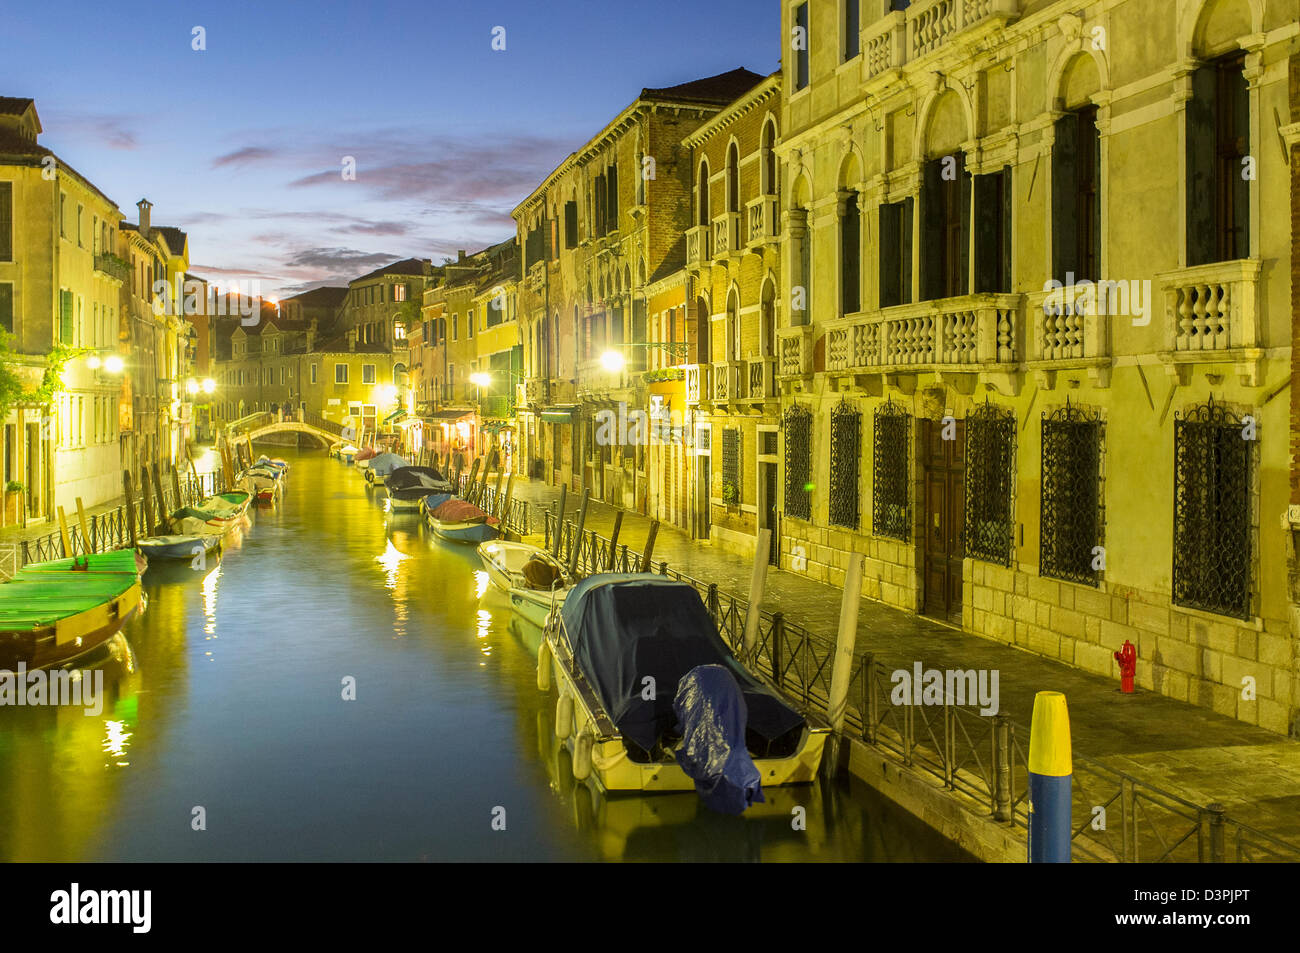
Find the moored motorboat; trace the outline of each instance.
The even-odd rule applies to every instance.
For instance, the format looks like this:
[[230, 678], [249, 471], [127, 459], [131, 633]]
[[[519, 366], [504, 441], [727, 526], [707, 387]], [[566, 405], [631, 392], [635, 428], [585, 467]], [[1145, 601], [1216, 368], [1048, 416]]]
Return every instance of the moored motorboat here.
[[138, 540], [136, 546], [149, 560], [178, 559], [192, 559], [197, 556], [206, 555], [221, 544], [221, 533], [200, 533], [157, 536]]
[[409, 462], [396, 454], [386, 452], [377, 454], [369, 460], [363, 474], [364, 480], [374, 485], [385, 485], [386, 478], [397, 469], [410, 467]]
[[391, 510], [399, 512], [415, 512], [419, 510], [421, 502], [430, 495], [436, 493], [451, 493], [453, 484], [438, 471], [432, 467], [414, 466], [407, 466], [394, 469], [384, 481], [390, 502]]
[[30, 670], [68, 664], [93, 651], [111, 638], [142, 605], [140, 574], [147, 563], [134, 549], [125, 549], [25, 566], [0, 587], [0, 669], [14, 670], [20, 663]]
[[559, 693], [556, 728], [572, 752], [575, 778], [594, 777], [605, 790], [674, 791], [697, 790], [711, 806], [734, 813], [761, 798], [761, 787], [814, 781], [829, 730], [810, 715], [800, 714], [741, 665], [722, 640], [697, 591], [691, 585], [652, 574], [596, 574], [581, 581], [569, 591], [562, 608], [548, 618], [538, 663], [538, 687], [548, 688], [553, 674]]
[[526, 619], [542, 627], [552, 609], [562, 604], [574, 581], [560, 561], [541, 548], [528, 543], [493, 540], [481, 544], [478, 548], [479, 555], [492, 583], [509, 594], [512, 608]]
[[169, 522], [172, 533], [182, 535], [223, 534], [233, 527], [245, 514], [253, 498], [252, 493], [246, 490], [234, 490], [212, 496], [192, 505], [178, 509], [171, 514]]
[[441, 538], [458, 543], [481, 543], [496, 538], [499, 534], [499, 520], [464, 500], [444, 494], [431, 494], [420, 502], [420, 507], [432, 531]]
[[271, 464], [258, 464], [241, 472], [237, 482], [253, 494], [256, 501], [261, 504], [273, 503], [280, 494], [285, 471]]

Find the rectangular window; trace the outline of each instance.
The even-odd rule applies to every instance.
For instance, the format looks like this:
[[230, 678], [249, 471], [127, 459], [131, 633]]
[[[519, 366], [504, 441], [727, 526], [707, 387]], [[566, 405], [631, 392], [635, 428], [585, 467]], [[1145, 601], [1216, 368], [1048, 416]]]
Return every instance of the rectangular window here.
[[859, 521], [859, 483], [858, 479], [861, 431], [861, 413], [857, 411], [846, 401], [842, 401], [831, 414], [829, 511], [828, 516], [830, 524], [856, 529]]
[[67, 238], [67, 194], [60, 193], [59, 215], [60, 223], [60, 237]]
[[806, 88], [809, 84], [809, 48], [810, 42], [809, 19], [809, 4], [805, 1], [796, 7], [794, 13], [794, 29], [792, 39], [795, 56], [795, 69], [794, 84], [796, 91]]
[[609, 166], [606, 173], [608, 216], [608, 231], [617, 231], [619, 224], [618, 220], [619, 210], [618, 169], [616, 163]]
[[965, 535], [966, 555], [1009, 567], [1012, 557], [1012, 487], [1015, 469], [1016, 414], [986, 402], [966, 416], [965, 450], [966, 460], [965, 485]]
[[280, 369], [280, 384], [284, 386], [287, 382], [287, 368], [282, 366]]
[[911, 515], [909, 496], [910, 440], [912, 417], [900, 406], [891, 401], [879, 407], [874, 414], [872, 490], [874, 535], [910, 541]]
[[[1085, 280], [1100, 281], [1100, 139], [1096, 123], [1097, 108], [1090, 106], [1062, 116], [1056, 123], [1052, 160], [1052, 243], [1053, 277], [1064, 285]], [[1066, 281], [1070, 273], [1075, 277], [1073, 282]]]
[[82, 222], [84, 215], [84, 207], [78, 203], [76, 215], [76, 235], [78, 247], [84, 247], [83, 238]]
[[73, 295], [71, 291], [61, 288], [60, 295], [60, 341], [70, 346], [74, 345], [74, 310]]
[[968, 226], [971, 197], [971, 177], [964, 166], [964, 153], [959, 152], [937, 158], [925, 164], [921, 209], [922, 213], [921, 268], [921, 300], [933, 300], [959, 296], [967, 294], [967, 276], [969, 255]]
[[565, 203], [564, 211], [565, 249], [571, 249], [577, 247], [579, 243], [578, 234], [578, 209], [576, 200]]
[[310, 383], [315, 385], [318, 381], [318, 366], [315, 362], [310, 365]]
[[1008, 167], [993, 173], [973, 177], [974, 225], [974, 292], [979, 293], [1009, 293], [1011, 289], [1011, 173]]
[[344, 363], [335, 363], [335, 384], [347, 384], [349, 381], [349, 366]]
[[9, 333], [13, 333], [14, 329], [13, 295], [13, 283], [0, 283], [0, 328]]
[[0, 261], [13, 261], [13, 187], [12, 182], [0, 182]]
[[1172, 603], [1240, 619], [1252, 619], [1253, 527], [1251, 500], [1255, 478], [1255, 439], [1244, 438], [1242, 418], [1211, 402], [1175, 419], [1173, 571]]
[[393, 285], [393, 295], [392, 300], [395, 302], [403, 302], [407, 300], [408, 289], [406, 283]]
[[847, 62], [857, 56], [860, 50], [860, 17], [859, 0], [844, 0], [844, 32], [843, 61]]
[[880, 248], [879, 307], [884, 308], [910, 303], [912, 287], [912, 259], [913, 197], [907, 197], [904, 201], [880, 205]]
[[376, 364], [363, 364], [363, 384], [374, 384], [376, 381]]
[[1249, 89], [1244, 73], [1244, 54], [1237, 53], [1198, 68], [1192, 75], [1192, 96], [1186, 107], [1187, 188], [1187, 257], [1189, 266], [1249, 257], [1249, 219], [1250, 181], [1243, 175], [1249, 150]]
[[784, 462], [785, 480], [784, 511], [786, 515], [806, 520], [811, 520], [811, 436], [812, 414], [800, 405], [795, 405], [784, 415]]
[[473, 338], [475, 331], [476, 316], [473, 308], [468, 312], [466, 325], [467, 333], [467, 338]]
[[1042, 424], [1042, 482], [1040, 512], [1040, 574], [1096, 587], [1100, 578], [1097, 548], [1101, 545], [1101, 460], [1103, 425], [1099, 419], [1069, 404], [1043, 418]]
[[452, 321], [452, 341], [458, 340], [459, 330], [459, 314], [454, 314]]

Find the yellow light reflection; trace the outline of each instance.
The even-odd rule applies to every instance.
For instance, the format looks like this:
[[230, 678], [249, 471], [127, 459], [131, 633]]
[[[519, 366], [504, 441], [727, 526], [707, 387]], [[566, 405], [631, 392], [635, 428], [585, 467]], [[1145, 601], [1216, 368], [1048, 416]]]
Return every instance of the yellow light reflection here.
[[132, 736], [125, 721], [105, 720], [105, 738], [101, 746], [108, 756], [119, 766], [129, 766], [129, 761], [123, 760]]
[[476, 589], [475, 594], [476, 598], [481, 598], [487, 590], [490, 584], [490, 576], [485, 570], [474, 570], [474, 577]]
[[[492, 619], [491, 613], [483, 608], [477, 611], [476, 639], [485, 640], [489, 634], [489, 629]], [[490, 658], [492, 653], [492, 647], [488, 642], [483, 642], [480, 646], [480, 650], [483, 655]], [[486, 576], [486, 572], [481, 574]]]
[[399, 565], [409, 557], [398, 550], [389, 539], [385, 552], [380, 556], [376, 557], [376, 561], [384, 568], [386, 577], [385, 587], [391, 590], [397, 587]]

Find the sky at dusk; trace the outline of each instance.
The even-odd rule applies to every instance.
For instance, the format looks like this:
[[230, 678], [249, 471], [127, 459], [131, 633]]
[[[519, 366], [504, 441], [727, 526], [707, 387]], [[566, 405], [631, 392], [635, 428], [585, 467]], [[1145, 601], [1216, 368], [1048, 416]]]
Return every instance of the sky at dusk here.
[[[33, 97], [44, 130], [39, 140], [113, 199], [131, 222], [141, 196], [153, 201], [153, 223], [179, 226], [189, 233], [191, 270], [212, 280], [260, 279], [262, 293], [275, 298], [324, 283], [339, 284], [399, 257], [441, 259], [503, 240], [515, 232], [509, 213], [561, 160], [592, 136], [647, 87], [669, 86], [743, 66], [765, 75], [779, 66], [779, 9], [776, 0], [660, 0], [653, 2], [570, 0], [448, 3], [441, 0], [353, 3], [329, 2], [90, 3], [77, 1], [10, 7], [0, 36], [0, 95]], [[356, 181], [343, 181], [343, 156], [356, 158]], [[206, 51], [192, 50], [194, 26], [205, 28]], [[505, 52], [491, 49], [495, 26], [505, 27]]]

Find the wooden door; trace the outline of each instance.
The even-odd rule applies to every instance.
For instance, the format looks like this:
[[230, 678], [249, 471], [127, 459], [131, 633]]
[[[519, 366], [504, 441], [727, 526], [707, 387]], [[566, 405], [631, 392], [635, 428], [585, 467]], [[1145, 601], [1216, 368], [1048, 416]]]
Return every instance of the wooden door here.
[[921, 438], [923, 477], [923, 613], [960, 624], [962, 604], [962, 572], [964, 553], [964, 421], [951, 421], [946, 429], [942, 421], [923, 420]]

